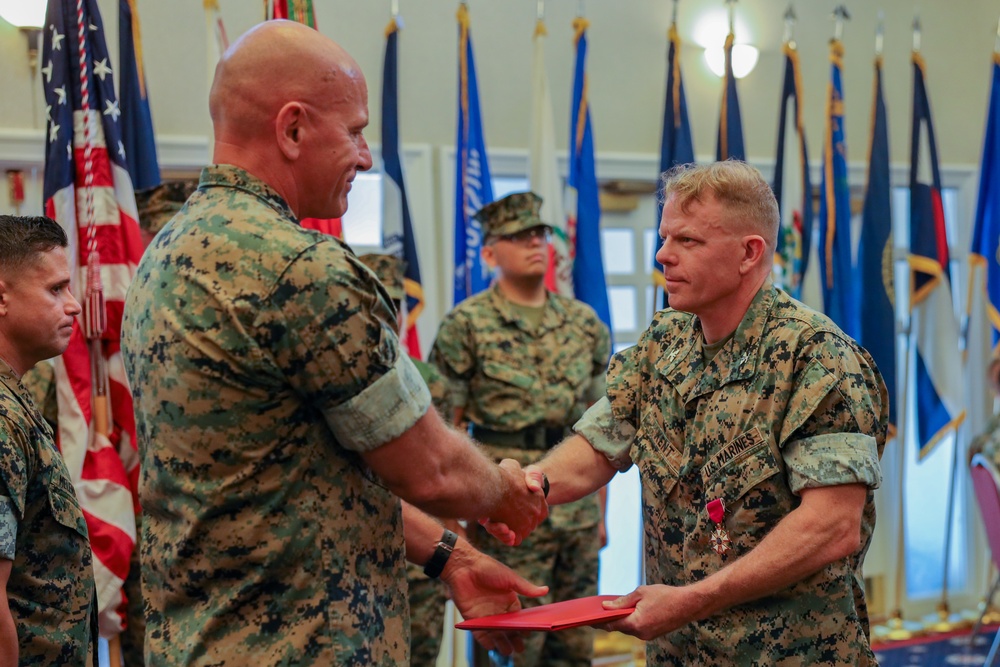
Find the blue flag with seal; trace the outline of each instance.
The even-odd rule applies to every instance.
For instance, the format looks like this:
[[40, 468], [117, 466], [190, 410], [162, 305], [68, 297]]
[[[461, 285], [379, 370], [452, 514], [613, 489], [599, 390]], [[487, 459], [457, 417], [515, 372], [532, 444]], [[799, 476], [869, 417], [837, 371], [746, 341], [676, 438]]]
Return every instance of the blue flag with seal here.
[[871, 354], [884, 379], [888, 391], [890, 424], [890, 433], [894, 432], [897, 421], [896, 352], [893, 246], [889, 149], [886, 111], [882, 87], [882, 56], [877, 56], [875, 63], [871, 134], [869, 149], [869, 165], [858, 254], [858, 280], [864, 287], [860, 295], [860, 342]]
[[403, 172], [398, 123], [398, 31], [402, 27], [398, 16], [393, 18], [386, 30], [386, 46], [383, 71], [381, 121], [381, 153], [385, 178], [383, 182], [383, 244], [386, 249], [404, 260], [404, 287], [406, 295], [406, 315], [405, 332], [401, 332], [401, 337], [405, 339], [409, 353], [412, 357], [421, 358], [416, 322], [424, 307], [424, 298], [415, 236], [413, 230]]
[[490, 283], [490, 274], [480, 255], [482, 240], [482, 224], [473, 217], [481, 207], [493, 201], [492, 184], [484, 140], [468, 8], [463, 2], [457, 12], [459, 27], [458, 114], [456, 145], [455, 218], [454, 239], [454, 305], [488, 287]]
[[574, 21], [576, 52], [569, 138], [570, 151], [566, 209], [571, 249], [575, 248], [573, 263], [573, 277], [574, 293], [577, 299], [591, 306], [613, 334], [604, 269], [600, 231], [600, 208], [598, 184], [596, 175], [594, 142], [586, 83], [586, 57], [587, 47], [586, 30], [590, 22], [578, 16]]
[[994, 51], [993, 58], [991, 90], [980, 172], [978, 200], [972, 240], [970, 259], [973, 269], [970, 281], [969, 311], [971, 307], [974, 287], [978, 282], [975, 278], [975, 269], [981, 269], [984, 273], [985, 309], [992, 333], [991, 343], [995, 351], [1000, 341], [1000, 53]]
[[120, 88], [119, 103], [121, 114], [121, 138], [124, 148], [127, 166], [135, 190], [152, 187], [160, 184], [161, 178], [148, 99], [142, 54], [142, 44], [138, 13], [134, 0], [119, 0], [119, 58]]
[[[911, 142], [910, 207], [911, 324], [916, 342], [915, 376], [917, 440], [920, 460], [926, 457], [945, 434], [959, 426], [965, 417], [959, 346], [959, 332], [952, 300], [949, 245], [941, 193], [941, 184], [934, 130], [924, 76], [924, 61], [918, 52], [913, 53], [913, 109]], [[926, 134], [928, 146], [927, 162], [921, 163], [921, 135]]]
[[[797, 300], [801, 298], [802, 280], [808, 267], [814, 218], [813, 214], [812, 187], [808, 165], [808, 154], [802, 114], [802, 87], [798, 53], [793, 43], [789, 41], [782, 46], [785, 57], [783, 83], [780, 106], [774, 178], [772, 188], [779, 206], [781, 224], [778, 236], [775, 261], [777, 284]], [[789, 128], [789, 116], [793, 124]]]
[[[669, 43], [667, 65], [666, 88], [661, 139], [659, 170], [661, 175], [675, 166], [694, 162], [695, 158], [680, 64], [681, 41], [675, 24], [671, 24], [668, 34]], [[654, 286], [663, 295], [658, 307], [667, 307], [667, 297], [662, 265], [656, 260], [656, 254], [662, 243], [659, 233], [663, 204], [663, 186], [662, 179], [658, 179], [657, 188], [657, 210], [654, 232], [655, 246], [652, 261], [652, 275]]]
[[733, 72], [732, 59], [732, 54], [735, 38], [734, 33], [730, 32], [727, 36], [724, 48], [725, 64], [723, 94], [718, 133], [716, 159], [720, 161], [730, 159], [745, 160], [744, 140], [739, 100], [737, 91], [736, 78]]
[[857, 301], [852, 272], [852, 248], [850, 232], [850, 194], [847, 173], [847, 151], [844, 122], [844, 103], [842, 79], [843, 45], [838, 39], [832, 39], [830, 49], [831, 75], [826, 104], [826, 122], [824, 142], [819, 219], [819, 260], [824, 312], [848, 335], [856, 339], [859, 335]]

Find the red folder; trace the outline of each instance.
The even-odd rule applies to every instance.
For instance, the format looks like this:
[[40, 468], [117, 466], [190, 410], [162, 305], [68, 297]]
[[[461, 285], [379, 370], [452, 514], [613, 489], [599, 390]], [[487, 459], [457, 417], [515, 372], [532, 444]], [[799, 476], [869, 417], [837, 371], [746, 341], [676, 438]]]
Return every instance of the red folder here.
[[605, 622], [628, 616], [634, 611], [634, 607], [618, 609], [603, 609], [602, 602], [618, 598], [613, 595], [587, 597], [544, 605], [518, 611], [466, 620], [456, 624], [455, 628], [470, 630], [494, 630], [553, 631]]

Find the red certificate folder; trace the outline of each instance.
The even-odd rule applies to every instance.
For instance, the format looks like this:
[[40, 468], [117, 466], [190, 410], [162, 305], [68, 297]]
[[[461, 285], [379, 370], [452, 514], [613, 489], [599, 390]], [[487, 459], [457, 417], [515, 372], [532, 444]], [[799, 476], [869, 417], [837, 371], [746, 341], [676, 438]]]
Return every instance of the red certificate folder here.
[[518, 611], [466, 620], [456, 624], [455, 628], [470, 630], [495, 630], [552, 631], [609, 621], [628, 616], [634, 611], [634, 607], [608, 610], [603, 608], [602, 602], [618, 598], [613, 595], [587, 597], [544, 605]]

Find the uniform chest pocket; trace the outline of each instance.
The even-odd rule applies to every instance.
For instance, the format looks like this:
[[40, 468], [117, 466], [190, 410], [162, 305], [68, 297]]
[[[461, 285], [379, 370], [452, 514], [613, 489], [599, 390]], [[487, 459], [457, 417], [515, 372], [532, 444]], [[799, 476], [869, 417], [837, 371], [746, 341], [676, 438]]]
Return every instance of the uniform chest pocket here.
[[[706, 499], [722, 498], [728, 511], [738, 512], [742, 500], [752, 491], [756, 489], [755, 495], [763, 494], [773, 496], [773, 492], [760, 487], [772, 487], [767, 482], [781, 473], [782, 468], [768, 443], [755, 428], [730, 443], [710, 460], [702, 471]], [[754, 498], [749, 504], [754, 504], [753, 511], [760, 502], [769, 503], [767, 498]]]
[[494, 361], [485, 361], [483, 365], [483, 374], [493, 380], [505, 384], [512, 385], [521, 389], [530, 389], [534, 383], [534, 378], [530, 375], [516, 368]]
[[645, 495], [647, 491], [664, 502], [678, 482], [682, 453], [671, 444], [657, 414], [650, 410], [643, 416], [635, 437], [632, 453], [633, 461], [639, 466]]
[[48, 486], [48, 496], [49, 504], [54, 520], [61, 525], [77, 533], [86, 539], [88, 535], [85, 519], [76, 498], [75, 492], [70, 482], [62, 476], [53, 471]]

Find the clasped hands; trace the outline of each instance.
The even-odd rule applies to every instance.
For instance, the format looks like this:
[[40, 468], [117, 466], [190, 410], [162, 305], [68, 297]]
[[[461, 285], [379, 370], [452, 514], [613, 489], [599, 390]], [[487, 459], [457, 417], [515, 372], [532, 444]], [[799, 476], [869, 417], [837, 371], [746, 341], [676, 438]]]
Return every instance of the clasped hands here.
[[548, 516], [548, 509], [543, 488], [544, 476], [539, 466], [530, 465], [522, 469], [519, 463], [512, 459], [504, 459], [498, 464], [505, 481], [504, 500], [490, 516], [480, 518], [479, 523], [495, 538], [509, 546], [517, 546]]

